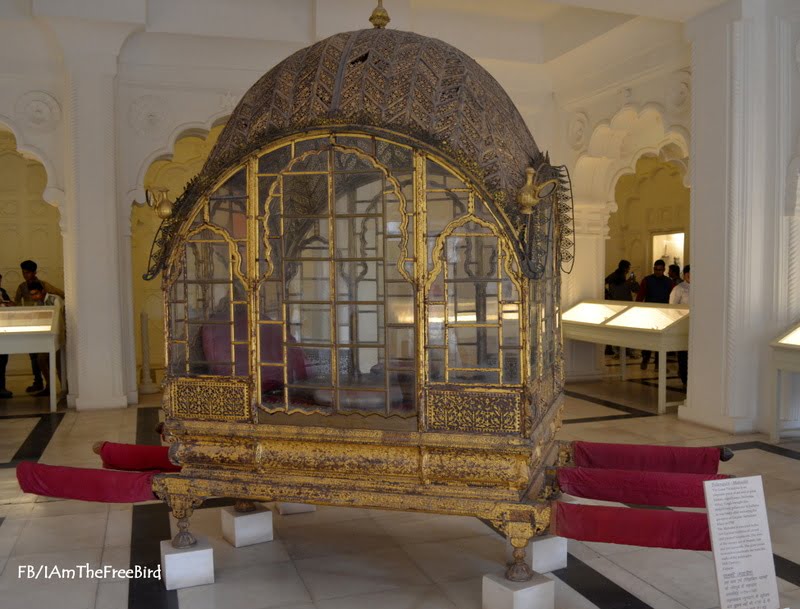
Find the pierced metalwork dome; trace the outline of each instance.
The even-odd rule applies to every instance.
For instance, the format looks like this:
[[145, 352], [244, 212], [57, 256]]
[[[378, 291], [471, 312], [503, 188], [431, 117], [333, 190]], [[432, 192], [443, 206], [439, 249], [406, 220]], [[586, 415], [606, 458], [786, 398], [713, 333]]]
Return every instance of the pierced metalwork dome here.
[[255, 83], [238, 104], [199, 176], [189, 184], [183, 196], [176, 202], [174, 216], [163, 224], [151, 255], [150, 278], [162, 269], [174, 230], [190, 212], [196, 200], [223, 171], [275, 139], [316, 127], [344, 126], [378, 134], [389, 132], [396, 141], [399, 135], [421, 143], [454, 162], [500, 207], [512, 225], [520, 223], [518, 207], [514, 203], [516, 192], [525, 182], [525, 169], [545, 161], [519, 112], [498, 82], [472, 58], [445, 42], [410, 32], [377, 28], [337, 34], [299, 51], [278, 64]]
[[221, 163], [225, 165], [262, 146], [276, 134], [337, 123], [387, 129], [416, 138], [451, 156], [481, 177], [488, 192], [515, 190], [524, 183], [524, 171], [540, 153], [524, 121], [508, 96], [496, 80], [473, 59], [447, 43], [410, 32], [375, 28], [335, 35], [295, 53], [267, 73], [243, 97], [208, 161], [206, 170]]

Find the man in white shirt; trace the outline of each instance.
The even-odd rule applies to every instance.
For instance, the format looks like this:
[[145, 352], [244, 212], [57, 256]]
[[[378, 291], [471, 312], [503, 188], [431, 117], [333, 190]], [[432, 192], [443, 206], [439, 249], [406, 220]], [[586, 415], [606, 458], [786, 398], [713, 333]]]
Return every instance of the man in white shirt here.
[[[676, 304], [689, 305], [690, 281], [690, 265], [686, 265], [683, 270], [684, 276], [684, 281], [674, 287], [670, 293], [669, 304]], [[679, 376], [685, 387], [687, 383], [688, 363], [688, 351], [677, 351], [678, 363], [678, 370]]]

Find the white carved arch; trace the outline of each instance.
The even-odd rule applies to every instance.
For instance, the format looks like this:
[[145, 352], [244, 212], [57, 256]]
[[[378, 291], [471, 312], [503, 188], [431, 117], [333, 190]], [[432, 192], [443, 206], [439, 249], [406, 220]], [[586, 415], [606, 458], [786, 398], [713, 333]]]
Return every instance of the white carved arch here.
[[[573, 179], [576, 204], [582, 206], [593, 205], [605, 207], [608, 212], [616, 211], [614, 192], [617, 182], [621, 176], [634, 173], [637, 160], [644, 155], [657, 156], [677, 165], [685, 167], [689, 152], [689, 133], [682, 125], [665, 125], [666, 112], [660, 105], [652, 103], [639, 108], [633, 105], [626, 105], [609, 120], [600, 122], [593, 130], [586, 151], [577, 159]], [[689, 180], [688, 174], [684, 179]]]
[[231, 114], [230, 110], [223, 110], [212, 115], [205, 122], [195, 121], [183, 123], [174, 128], [166, 140], [165, 145], [151, 152], [139, 163], [139, 167], [134, 184], [130, 185], [125, 199], [130, 203], [142, 205], [145, 201], [144, 179], [147, 172], [152, 163], [158, 160], [173, 158], [176, 142], [184, 137], [193, 136], [207, 137], [210, 132], [214, 127], [227, 121]]
[[56, 182], [56, 174], [54, 166], [46, 154], [40, 149], [26, 142], [23, 132], [19, 127], [15, 125], [14, 121], [5, 116], [0, 114], [0, 129], [4, 129], [12, 133], [16, 141], [16, 150], [24, 157], [40, 163], [45, 169], [47, 180], [45, 189], [42, 195], [44, 201], [53, 206], [60, 209], [63, 204], [65, 195], [64, 191]]

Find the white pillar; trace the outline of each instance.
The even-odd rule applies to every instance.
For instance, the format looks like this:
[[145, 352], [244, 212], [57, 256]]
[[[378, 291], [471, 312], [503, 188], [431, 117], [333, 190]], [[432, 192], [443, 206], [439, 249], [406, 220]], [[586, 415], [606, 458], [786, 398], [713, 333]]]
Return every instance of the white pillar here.
[[65, 88], [66, 142], [66, 186], [64, 245], [70, 403], [81, 409], [122, 408], [128, 404], [123, 358], [122, 296], [120, 289], [120, 246], [116, 180], [115, 82], [119, 50], [126, 39], [139, 25], [130, 23], [95, 22], [72, 18], [45, 17], [43, 21], [51, 27], [62, 50], [66, 76]]
[[776, 22], [770, 12], [779, 4], [771, 0], [733, 0], [696, 18], [687, 25], [687, 34], [692, 43], [692, 185], [691, 224], [692, 276], [688, 392], [686, 405], [680, 408], [678, 417], [730, 432], [766, 430], [764, 410], [769, 343], [775, 330], [771, 315], [780, 304], [776, 302], [776, 267], [773, 248], [774, 227], [781, 210], [775, 188], [776, 139], [781, 128], [776, 113], [778, 95], [769, 88], [776, 69], [774, 39]]
[[[608, 233], [608, 219], [610, 211], [616, 204], [582, 204], [576, 201], [575, 206], [575, 264], [570, 275], [562, 275], [561, 305], [564, 312], [575, 303], [588, 299], [602, 299], [604, 295], [603, 284], [605, 276], [605, 250]], [[569, 381], [596, 379], [601, 377], [606, 373], [601, 360], [602, 347], [595, 344], [578, 341], [566, 340], [564, 351], [566, 377]]]

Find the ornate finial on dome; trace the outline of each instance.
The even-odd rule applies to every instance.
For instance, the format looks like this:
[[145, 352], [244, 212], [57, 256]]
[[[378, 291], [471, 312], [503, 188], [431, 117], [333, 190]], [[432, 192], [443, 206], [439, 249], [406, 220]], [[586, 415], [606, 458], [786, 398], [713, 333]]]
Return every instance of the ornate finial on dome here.
[[389, 14], [383, 6], [383, 0], [378, 0], [378, 6], [373, 11], [369, 19], [375, 28], [382, 29], [390, 22]]

